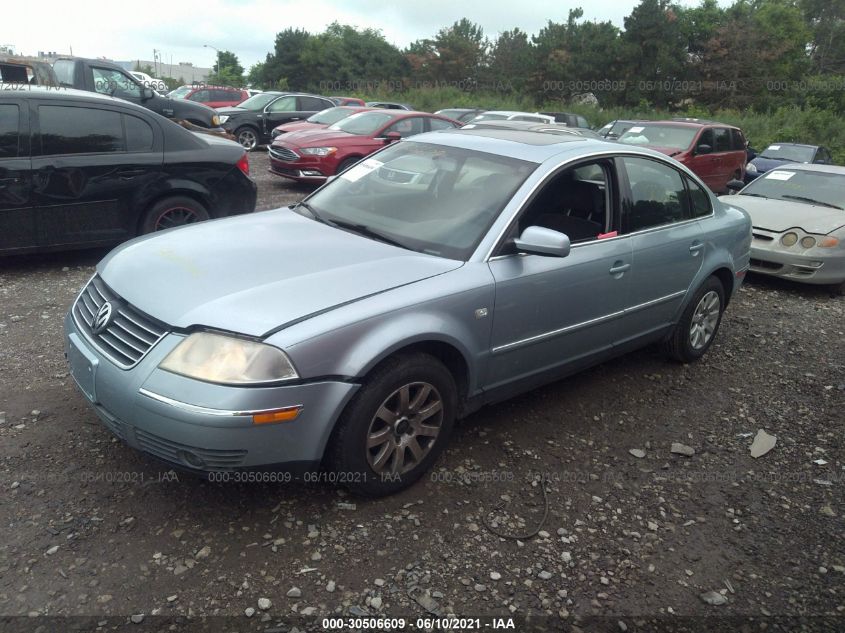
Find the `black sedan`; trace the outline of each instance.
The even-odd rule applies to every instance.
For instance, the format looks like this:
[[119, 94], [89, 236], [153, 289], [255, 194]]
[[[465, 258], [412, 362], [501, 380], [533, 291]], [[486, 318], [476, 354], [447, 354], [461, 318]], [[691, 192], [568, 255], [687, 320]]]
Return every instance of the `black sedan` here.
[[112, 245], [137, 235], [217, 217], [252, 212], [256, 202], [256, 186], [250, 175], [246, 152], [235, 142], [205, 134], [194, 133], [144, 108], [119, 99], [76, 90], [52, 90], [36, 87], [23, 91], [0, 92], [0, 254]]

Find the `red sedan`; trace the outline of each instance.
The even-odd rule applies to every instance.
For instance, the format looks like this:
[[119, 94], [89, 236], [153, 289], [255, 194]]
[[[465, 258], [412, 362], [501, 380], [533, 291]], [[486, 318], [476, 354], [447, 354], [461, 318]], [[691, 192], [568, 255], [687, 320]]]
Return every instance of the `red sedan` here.
[[325, 129], [293, 132], [276, 138], [269, 148], [270, 173], [303, 182], [322, 182], [330, 176], [337, 174], [389, 143], [421, 133], [438, 130], [459, 128], [462, 124], [451, 119], [429, 113], [397, 110], [373, 110], [352, 115]]
[[329, 108], [314, 114], [303, 121], [299, 121], [288, 123], [275, 127], [271, 133], [271, 137], [274, 139], [281, 134], [304, 130], [308, 130], [323, 129], [347, 117], [360, 112], [372, 110], [372, 108], [362, 107], [343, 106], [339, 107]]

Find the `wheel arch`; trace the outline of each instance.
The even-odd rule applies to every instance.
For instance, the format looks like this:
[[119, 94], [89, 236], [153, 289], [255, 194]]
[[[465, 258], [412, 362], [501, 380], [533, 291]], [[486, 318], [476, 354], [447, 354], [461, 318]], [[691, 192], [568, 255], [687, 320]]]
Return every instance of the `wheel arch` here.
[[141, 231], [147, 214], [154, 206], [163, 200], [173, 197], [187, 197], [201, 204], [208, 212], [211, 219], [216, 217], [211, 203], [209, 194], [196, 187], [184, 187], [180, 186], [177, 188], [169, 189], [162, 191], [147, 199], [140, 205], [140, 209], [136, 219], [136, 225], [135, 229], [136, 235], [141, 235]]

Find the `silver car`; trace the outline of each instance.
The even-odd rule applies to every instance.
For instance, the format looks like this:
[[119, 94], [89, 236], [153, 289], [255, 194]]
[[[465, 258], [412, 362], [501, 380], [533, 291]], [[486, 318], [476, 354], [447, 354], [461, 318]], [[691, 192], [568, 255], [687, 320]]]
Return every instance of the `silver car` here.
[[779, 166], [757, 178], [740, 191], [738, 195], [720, 198], [722, 202], [740, 205], [747, 210], [752, 219], [753, 229], [750, 270], [756, 273], [771, 275], [809, 284], [830, 285], [836, 294], [845, 294], [845, 198], [845, 167], [816, 164], [796, 164]]
[[745, 212], [719, 201], [687, 168], [656, 152], [578, 137], [509, 130], [477, 130], [432, 132], [389, 146], [347, 170], [292, 207], [167, 231], [126, 243], [108, 254], [74, 303], [65, 320], [67, 357], [77, 385], [105, 425], [125, 443], [174, 465], [223, 479], [257, 467], [340, 483], [363, 495], [385, 495], [410, 485], [429, 468], [447, 443], [455, 421], [475, 410], [651, 343], [661, 343], [675, 360], [694, 362], [712, 346], [723, 312], [748, 268], [751, 224]]

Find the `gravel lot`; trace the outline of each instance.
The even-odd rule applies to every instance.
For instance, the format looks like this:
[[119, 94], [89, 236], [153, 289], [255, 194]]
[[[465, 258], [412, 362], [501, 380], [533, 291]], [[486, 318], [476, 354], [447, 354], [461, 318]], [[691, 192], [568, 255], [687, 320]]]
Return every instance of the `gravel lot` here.
[[[67, 374], [62, 347], [62, 317], [103, 251], [0, 259], [0, 615], [92, 616], [104, 629], [144, 613], [143, 629], [159, 616], [232, 615], [225, 630], [276, 627], [293, 617], [306, 629], [311, 614], [419, 616], [452, 613], [465, 616], [554, 616], [589, 630], [740, 629], [702, 616], [760, 616], [780, 631], [778, 617], [805, 618], [810, 631], [845, 629], [845, 523], [844, 516], [845, 298], [831, 298], [824, 290], [751, 277], [729, 308], [714, 348], [698, 365], [670, 365], [653, 349], [643, 350], [473, 415], [459, 429], [431, 476], [399, 495], [376, 501], [356, 499], [325, 485], [217, 484], [171, 472], [114, 439], [88, 408]], [[264, 152], [250, 155], [262, 209], [288, 204], [308, 192], [267, 174]], [[547, 479], [548, 517], [538, 535], [522, 540], [496, 537], [486, 526], [515, 535], [535, 531], [546, 509], [539, 477]], [[748, 450], [759, 428], [777, 437], [776, 447], [756, 460]], [[674, 441], [692, 448], [692, 457], [670, 452]]]

